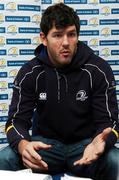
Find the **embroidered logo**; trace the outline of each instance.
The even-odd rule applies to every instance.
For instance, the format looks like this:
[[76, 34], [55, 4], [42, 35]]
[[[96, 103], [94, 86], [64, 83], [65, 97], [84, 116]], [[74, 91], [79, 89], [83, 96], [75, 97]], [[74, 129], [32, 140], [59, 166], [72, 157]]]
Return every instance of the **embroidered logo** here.
[[76, 95], [76, 100], [85, 101], [88, 97], [87, 95], [86, 97], [86, 92], [83, 90], [82, 90], [78, 91], [78, 93]]
[[47, 100], [47, 94], [45, 93], [40, 93], [39, 96], [39, 100]]

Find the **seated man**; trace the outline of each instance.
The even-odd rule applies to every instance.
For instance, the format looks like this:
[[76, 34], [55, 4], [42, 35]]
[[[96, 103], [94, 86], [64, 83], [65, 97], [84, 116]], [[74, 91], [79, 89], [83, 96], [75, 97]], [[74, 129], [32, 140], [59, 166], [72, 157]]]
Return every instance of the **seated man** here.
[[[55, 174], [67, 171], [77, 176], [87, 177], [96, 180], [118, 180], [119, 162], [119, 149], [114, 146], [117, 140], [119, 133], [118, 112], [115, 88], [115, 80], [111, 69], [107, 62], [95, 55], [93, 51], [86, 45], [78, 39], [80, 27], [80, 21], [78, 16], [72, 8], [62, 3], [58, 3], [47, 8], [44, 12], [42, 17], [40, 26], [41, 28], [40, 36], [42, 43], [35, 49], [35, 58], [24, 65], [20, 70], [14, 82], [13, 95], [9, 111], [9, 117], [6, 126], [6, 133], [10, 146], [9, 146], [0, 152], [0, 169], [16, 171], [25, 168], [31, 168], [33, 172]], [[37, 117], [36, 129], [32, 138], [28, 132], [32, 125], [31, 119], [32, 119], [33, 113], [35, 108], [39, 117]]]

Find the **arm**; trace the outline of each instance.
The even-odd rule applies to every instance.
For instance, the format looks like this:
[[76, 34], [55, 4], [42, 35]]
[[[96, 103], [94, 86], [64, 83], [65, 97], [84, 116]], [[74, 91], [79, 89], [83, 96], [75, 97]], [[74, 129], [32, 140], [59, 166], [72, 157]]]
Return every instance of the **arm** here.
[[99, 68], [95, 74], [95, 76], [93, 84], [92, 106], [92, 116], [94, 123], [95, 133], [94, 137], [103, 132], [103, 130], [109, 127], [113, 129], [112, 130], [109, 135], [107, 139], [105, 140], [106, 144], [106, 147], [104, 148], [108, 149], [112, 147], [116, 142], [118, 137], [119, 132], [118, 113], [118, 109], [116, 95], [116, 86], [113, 74], [111, 69], [109, 65], [104, 61], [99, 67]]
[[105, 61], [103, 65], [104, 69], [102, 67], [100, 68], [96, 66], [94, 66], [96, 72], [93, 79], [92, 108], [92, 117], [94, 125], [95, 133], [95, 134], [91, 143], [86, 147], [82, 158], [74, 163], [74, 165], [81, 164], [89, 164], [98, 159], [102, 154], [105, 150], [110, 148], [114, 145], [117, 140], [119, 132], [118, 113], [117, 101], [116, 99], [115, 84], [114, 77], [111, 69], [108, 64], [107, 65]]
[[[11, 103], [9, 110], [9, 116], [8, 120], [6, 124], [6, 130], [8, 141], [13, 149], [18, 153], [21, 155], [23, 163], [27, 168], [47, 170], [49, 168], [48, 167], [47, 163], [43, 161], [41, 156], [37, 153], [37, 151], [42, 149], [46, 150], [50, 148], [51, 146], [38, 141], [31, 141], [29, 133], [29, 130], [31, 126], [31, 120], [37, 99], [36, 94], [36, 81], [37, 73], [35, 73], [35, 67], [34, 69], [26, 65], [21, 68], [14, 82], [13, 95]], [[39, 75], [39, 69], [37, 72], [38, 72]], [[39, 66], [34, 66], [37, 67]]]
[[13, 149], [17, 152], [18, 152], [18, 146], [19, 142], [23, 139], [30, 141], [29, 128], [30, 130], [31, 125], [31, 121], [33, 113], [35, 107], [35, 103], [36, 99], [34, 91], [34, 82], [32, 76], [30, 75], [33, 75], [28, 72], [32, 72], [31, 66], [25, 65], [20, 70], [14, 82], [13, 93], [13, 95], [11, 103], [9, 109], [8, 120], [6, 124], [6, 132], [9, 144], [10, 144]]

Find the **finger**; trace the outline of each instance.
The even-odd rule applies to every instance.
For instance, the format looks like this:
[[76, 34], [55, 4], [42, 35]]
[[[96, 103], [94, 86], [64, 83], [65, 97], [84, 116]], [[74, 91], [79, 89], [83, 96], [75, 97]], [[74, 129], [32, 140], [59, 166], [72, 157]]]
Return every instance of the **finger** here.
[[45, 167], [43, 168], [48, 169], [48, 165], [45, 161], [41, 160], [40, 162], [40, 166]]
[[26, 159], [30, 160], [31, 158], [30, 154], [26, 151], [28, 150], [24, 150], [22, 154], [22, 158], [23, 160]]
[[40, 165], [41, 166], [45, 168], [48, 168], [48, 164], [42, 160], [42, 156], [41, 158], [40, 154], [38, 154], [36, 150], [38, 149], [39, 150], [46, 148], [45, 149], [51, 148], [51, 145], [48, 145], [41, 142], [31, 142], [26, 148], [23, 152], [22, 156], [23, 158], [24, 160], [25, 158], [24, 163], [26, 160], [34, 164]]
[[99, 156], [97, 154], [93, 154], [93, 155], [89, 157], [85, 157], [84, 159], [84, 157], [79, 160], [75, 161], [74, 164], [75, 165], [86, 165], [87, 163], [87, 165], [92, 163], [93, 162], [98, 159]]
[[41, 165], [40, 165], [33, 163], [30, 161], [26, 159], [25, 159], [23, 164], [24, 164], [25, 167], [33, 169], [46, 170], [48, 169], [48, 167], [44, 167]]
[[81, 165], [85, 163], [86, 162], [86, 158], [81, 158], [81, 159], [74, 162], [74, 166], [79, 165]]
[[34, 165], [37, 161], [26, 151], [24, 151], [24, 153], [22, 155], [22, 159], [24, 163], [24, 164], [28, 166], [26, 162], [26, 161], [29, 162], [33, 163]]
[[43, 143], [41, 142], [37, 142], [37, 145], [35, 147], [36, 150], [43, 149], [49, 149], [53, 146], [52, 145]]
[[80, 160], [76, 162], [74, 162], [74, 166], [79, 165], [84, 165], [88, 164], [88, 161]]
[[113, 129], [109, 127], [109, 128], [104, 129], [101, 135], [102, 135], [102, 139], [105, 140], [107, 139], [112, 130]]
[[[29, 157], [34, 159], [38, 161], [41, 161], [42, 158], [41, 157], [33, 148], [28, 148], [30, 149], [26, 149], [27, 154], [26, 152], [27, 157], [30, 156]], [[25, 156], [25, 151], [24, 154]], [[29, 154], [30, 155], [28, 155], [28, 154]]]
[[73, 164], [74, 166], [78, 165], [82, 165], [82, 161], [80, 159], [79, 161], [75, 161]]
[[44, 167], [45, 168], [49, 167], [48, 166], [48, 164], [44, 161], [43, 161], [41, 156], [36, 152], [34, 150], [33, 154], [31, 154], [32, 159], [35, 159], [32, 161], [36, 163], [36, 161], [38, 165], [39, 163], [39, 165]]
[[42, 159], [40, 155], [39, 154], [40, 158], [38, 159], [37, 160], [35, 156], [35, 158], [32, 156], [26, 151], [25, 151], [22, 157], [24, 162], [26, 159], [34, 164], [37, 164], [46, 168], [48, 167], [47, 163], [45, 163]]
[[87, 160], [89, 159], [85, 160], [84, 159], [74, 162], [74, 166], [79, 165], [88, 165], [95, 161], [94, 159], [92, 160]]
[[42, 160], [40, 161], [39, 162], [32, 158], [33, 159], [28, 159], [24, 157], [23, 160], [24, 164], [28, 166], [29, 167], [35, 168], [36, 167], [34, 166], [38, 166], [36, 168], [40, 167], [42, 167], [42, 169], [48, 169], [48, 165], [43, 161]]

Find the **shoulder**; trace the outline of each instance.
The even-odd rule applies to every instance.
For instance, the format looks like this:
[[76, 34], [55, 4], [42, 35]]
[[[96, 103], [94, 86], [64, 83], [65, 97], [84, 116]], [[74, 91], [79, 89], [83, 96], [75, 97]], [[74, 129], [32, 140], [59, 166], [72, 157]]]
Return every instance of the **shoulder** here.
[[33, 59], [29, 61], [22, 66], [18, 72], [18, 73], [15, 79], [14, 84], [18, 86], [19, 87], [21, 86], [26, 87], [26, 86], [30, 88], [35, 87], [37, 77], [39, 77], [39, 73], [40, 74], [44, 72], [44, 68], [43, 68], [42, 64], [40, 64], [37, 58], [33, 58]]
[[33, 59], [27, 62], [22, 66], [18, 72], [17, 77], [20, 77], [20, 79], [26, 77], [27, 76], [31, 77], [34, 76], [34, 79], [42, 70], [43, 72], [43, 68], [42, 64], [40, 64], [37, 58], [33, 58]]
[[110, 65], [109, 65], [107, 61], [98, 56], [94, 55], [93, 55], [91, 59], [85, 64], [85, 68], [88, 70], [91, 76], [93, 83], [93, 84], [98, 85], [98, 89], [99, 88], [103, 85], [105, 84], [106, 86], [111, 87], [115, 87], [115, 81], [114, 77], [113, 72]]
[[98, 72], [106, 74], [112, 74], [112, 70], [110, 65], [109, 65], [107, 61], [100, 57], [94, 54], [93, 54], [90, 59], [85, 65], [85, 67], [89, 68], [90, 70], [94, 72]]
[[20, 70], [23, 71], [27, 72], [26, 73], [39, 70], [42, 70], [42, 64], [40, 63], [39, 62], [37, 58], [36, 57], [34, 58], [23, 65]]

